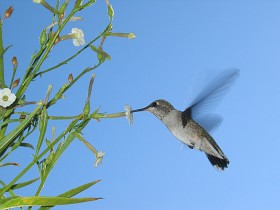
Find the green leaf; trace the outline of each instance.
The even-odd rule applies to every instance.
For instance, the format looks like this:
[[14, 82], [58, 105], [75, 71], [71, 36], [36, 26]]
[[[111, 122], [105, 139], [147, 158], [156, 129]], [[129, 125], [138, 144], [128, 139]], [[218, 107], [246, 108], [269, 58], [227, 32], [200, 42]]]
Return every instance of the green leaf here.
[[26, 143], [21, 143], [20, 146], [30, 148], [34, 150], [34, 148], [32, 144]]
[[97, 53], [98, 55], [98, 59], [100, 60], [106, 58], [104, 59], [110, 60], [111, 60], [111, 59], [110, 55], [105, 52], [101, 49], [96, 47], [93, 45], [91, 45], [91, 49]]
[[[102, 180], [95, 180], [97, 181], [90, 182], [86, 184], [80, 186], [76, 188], [74, 188], [62, 194], [58, 195], [60, 197], [65, 197], [69, 198], [76, 195], [81, 192], [85, 190], [94, 185], [100, 181]], [[50, 205], [49, 207], [42, 207], [37, 210], [45, 210], [49, 209]]]
[[32, 121], [35, 115], [38, 114], [38, 113], [43, 105], [44, 104], [39, 104], [37, 108], [25, 119], [15, 128], [3, 138], [1, 139], [0, 144], [0, 154], [6, 150], [10, 145], [12, 143], [13, 143], [20, 133], [22, 133], [29, 125]]
[[96, 180], [91, 182], [90, 182], [86, 184], [80, 186], [72, 189], [64, 193], [59, 195], [59, 197], [71, 197], [76, 195], [92, 186], [101, 181], [102, 180]]
[[[30, 149], [34, 150], [34, 148], [32, 144], [28, 143], [20, 143], [19, 146], [24, 147], [30, 148]], [[12, 143], [11, 146], [14, 146], [15, 144], [16, 143]]]
[[73, 141], [75, 138], [74, 132], [71, 132], [67, 137], [65, 141], [59, 144], [59, 145], [54, 154], [54, 158], [53, 159], [54, 163], [56, 162], [63, 153]]
[[12, 185], [11, 189], [13, 190], [17, 189], [22, 188], [35, 182], [41, 178], [36, 178], [25, 182], [24, 182]]
[[26, 197], [12, 196], [14, 197], [5, 198], [0, 200], [0, 203], [1, 209], [10, 208], [14, 208], [24, 206], [51, 206], [62, 205], [75, 204], [85, 202], [94, 201], [102, 198], [94, 198], [90, 197], [86, 198], [75, 198], [55, 197], [48, 197], [38, 196]]
[[8, 162], [6, 163], [0, 164], [0, 167], [9, 166], [19, 166], [19, 164], [14, 162]]
[[39, 127], [40, 134], [39, 137], [36, 149], [36, 154], [38, 154], [42, 145], [42, 143], [44, 139], [46, 133], [48, 122], [48, 115], [47, 110], [45, 105], [42, 110], [42, 112], [40, 116]]

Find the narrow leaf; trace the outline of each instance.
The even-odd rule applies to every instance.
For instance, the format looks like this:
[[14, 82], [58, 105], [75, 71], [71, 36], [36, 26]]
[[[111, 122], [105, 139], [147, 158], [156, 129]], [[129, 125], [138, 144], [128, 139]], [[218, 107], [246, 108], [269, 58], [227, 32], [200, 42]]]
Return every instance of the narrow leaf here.
[[80, 186], [72, 189], [64, 193], [59, 195], [59, 197], [72, 197], [87, 189], [92, 186], [101, 181], [102, 180], [96, 180], [91, 182], [90, 182], [86, 184]]
[[91, 49], [97, 53], [98, 53], [99, 56], [102, 56], [108, 60], [112, 60], [111, 59], [110, 55], [105, 52], [100, 48], [98, 48], [93, 45], [91, 45]]
[[0, 154], [6, 150], [9, 146], [17, 137], [29, 124], [33, 119], [33, 118], [40, 110], [42, 106], [42, 104], [39, 104], [37, 108], [25, 119], [15, 128], [0, 141]]
[[[65, 197], [69, 198], [74, 196], [83, 191], [87, 189], [100, 181], [102, 180], [95, 180], [97, 181], [90, 182], [86, 184], [80, 186], [76, 188], [70, 190], [62, 194], [58, 195], [60, 197]], [[47, 207], [41, 207], [37, 210], [46, 210], [50, 208], [51, 207], [53, 206], [49, 206]]]
[[[32, 144], [26, 143], [20, 143], [19, 146], [24, 147], [30, 148], [34, 150], [34, 148]], [[11, 146], [14, 146], [16, 144], [12, 143]]]
[[42, 145], [42, 143], [44, 139], [46, 133], [48, 120], [48, 116], [46, 106], [44, 106], [42, 110], [41, 117], [40, 115], [39, 128], [40, 133], [36, 149], [36, 154], [38, 154]]
[[6, 163], [0, 164], [0, 167], [9, 166], [19, 166], [19, 164], [14, 162], [8, 162]]
[[41, 178], [37, 178], [35, 179], [34, 179], [24, 182], [12, 185], [11, 189], [13, 190], [21, 188], [31, 184], [35, 182]]
[[51, 206], [62, 205], [75, 204], [85, 202], [94, 201], [102, 198], [94, 198], [90, 197], [86, 198], [75, 198], [55, 197], [43, 197], [39, 196], [27, 197], [21, 197], [15, 196], [13, 197], [5, 198], [0, 200], [0, 203], [1, 209], [9, 208], [13, 208], [25, 206]]

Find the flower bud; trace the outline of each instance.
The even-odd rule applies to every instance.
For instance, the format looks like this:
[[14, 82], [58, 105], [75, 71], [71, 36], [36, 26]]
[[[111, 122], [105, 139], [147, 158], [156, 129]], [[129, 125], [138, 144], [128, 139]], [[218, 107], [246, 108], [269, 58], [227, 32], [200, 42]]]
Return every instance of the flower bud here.
[[11, 6], [5, 11], [4, 16], [4, 18], [7, 19], [8, 18], [12, 15], [13, 11], [14, 10], [12, 6]]
[[14, 56], [12, 59], [12, 64], [14, 68], [17, 68], [18, 64], [17, 57]]
[[55, 45], [61, 40], [59, 36], [58, 36], [55, 41], [54, 44]]
[[65, 13], [61, 13], [59, 17], [59, 18], [61, 21], [64, 17]]
[[13, 82], [12, 87], [13, 88], [17, 87], [20, 81], [20, 78], [17, 79]]
[[40, 44], [42, 45], [46, 42], [47, 38], [47, 34], [45, 29], [44, 29], [41, 34], [40, 37]]
[[69, 74], [68, 78], [68, 82], [71, 83], [72, 83], [73, 79], [73, 75], [71, 74]]
[[26, 117], [26, 115], [25, 114], [21, 114], [20, 117], [20, 119], [25, 119]]
[[113, 19], [114, 15], [114, 11], [112, 5], [111, 5], [107, 3], [108, 5], [107, 10], [108, 16], [111, 18], [109, 19]]

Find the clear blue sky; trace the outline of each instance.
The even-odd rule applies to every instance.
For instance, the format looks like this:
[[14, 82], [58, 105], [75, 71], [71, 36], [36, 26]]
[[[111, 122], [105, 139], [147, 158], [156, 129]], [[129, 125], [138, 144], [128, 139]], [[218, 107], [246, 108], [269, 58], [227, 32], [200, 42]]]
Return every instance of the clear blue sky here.
[[[202, 76], [211, 72], [217, 74], [224, 69], [235, 68], [240, 69], [240, 77], [215, 112], [221, 115], [224, 120], [213, 136], [230, 160], [229, 168], [220, 173], [212, 167], [203, 153], [188, 148], [175, 139], [158, 119], [149, 113], [135, 113], [134, 123], [131, 128], [124, 118], [103, 120], [91, 124], [84, 132], [84, 137], [100, 150], [106, 151], [102, 166], [93, 168], [94, 159], [89, 151], [77, 140], [67, 151], [54, 169], [42, 193], [44, 195], [56, 195], [84, 183], [98, 179], [102, 181], [79, 196], [104, 197], [100, 201], [70, 206], [67, 209], [132, 210], [181, 210], [185, 209], [198, 210], [245, 210], [280, 209], [279, 197], [280, 193], [279, 182], [280, 173], [279, 162], [280, 135], [278, 131], [280, 123], [279, 107], [280, 79], [280, 1], [217, 1], [182, 1], [152, 1], [110, 0], [115, 11], [114, 32], [134, 32], [137, 37], [133, 40], [114, 38], [108, 40], [103, 49], [111, 55], [112, 59], [96, 71], [96, 78], [93, 89], [92, 106], [97, 107], [101, 104], [101, 111], [110, 113], [122, 111], [125, 104], [129, 104], [134, 108], [141, 108], [156, 99], [163, 98], [169, 101], [177, 108], [183, 110], [191, 99], [212, 75], [206, 78]], [[18, 56], [20, 73], [23, 73], [30, 61], [31, 54], [39, 47], [38, 37], [43, 27], [50, 23], [50, 15], [44, 8], [34, 4], [30, 1], [1, 1], [1, 13], [12, 4], [15, 10], [12, 18], [5, 22], [4, 33], [5, 45], [14, 45], [8, 52], [8, 61], [14, 55]], [[43, 98], [48, 84], [53, 84], [55, 91], [67, 80], [67, 76], [93, 64], [92, 54], [88, 51], [76, 61], [63, 68], [55, 75], [37, 79], [29, 90], [28, 100], [38, 100]], [[82, 14], [85, 21], [72, 23], [64, 34], [69, 33], [72, 27], [83, 28], [87, 42], [90, 36], [98, 34], [107, 20], [105, 1], [100, 1], [87, 12]], [[60, 108], [49, 110], [53, 114], [80, 113], [86, 98], [89, 76], [88, 74], [72, 92], [67, 94], [65, 101], [59, 103]], [[76, 50], [70, 41], [61, 44], [49, 59], [50, 65], [65, 58]], [[32, 160], [31, 151], [23, 149], [14, 160], [23, 161]], [[8, 177], [20, 170], [20, 165], [19, 169], [9, 168], [1, 176]], [[57, 122], [54, 122], [60, 129], [65, 128]], [[26, 180], [35, 176], [30, 173]], [[55, 209], [66, 209], [64, 206]], [[24, 195], [30, 194], [19, 191]]]

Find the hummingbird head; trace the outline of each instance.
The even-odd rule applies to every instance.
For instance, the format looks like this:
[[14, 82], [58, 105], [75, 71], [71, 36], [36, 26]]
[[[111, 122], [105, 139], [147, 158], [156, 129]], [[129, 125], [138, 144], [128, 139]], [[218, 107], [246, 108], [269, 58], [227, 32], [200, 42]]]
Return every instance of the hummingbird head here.
[[132, 112], [147, 111], [151, 112], [152, 113], [158, 118], [161, 120], [172, 110], [174, 110], [174, 107], [168, 102], [162, 99], [160, 99], [153, 102], [147, 106], [143, 108], [134, 110], [132, 110]]

